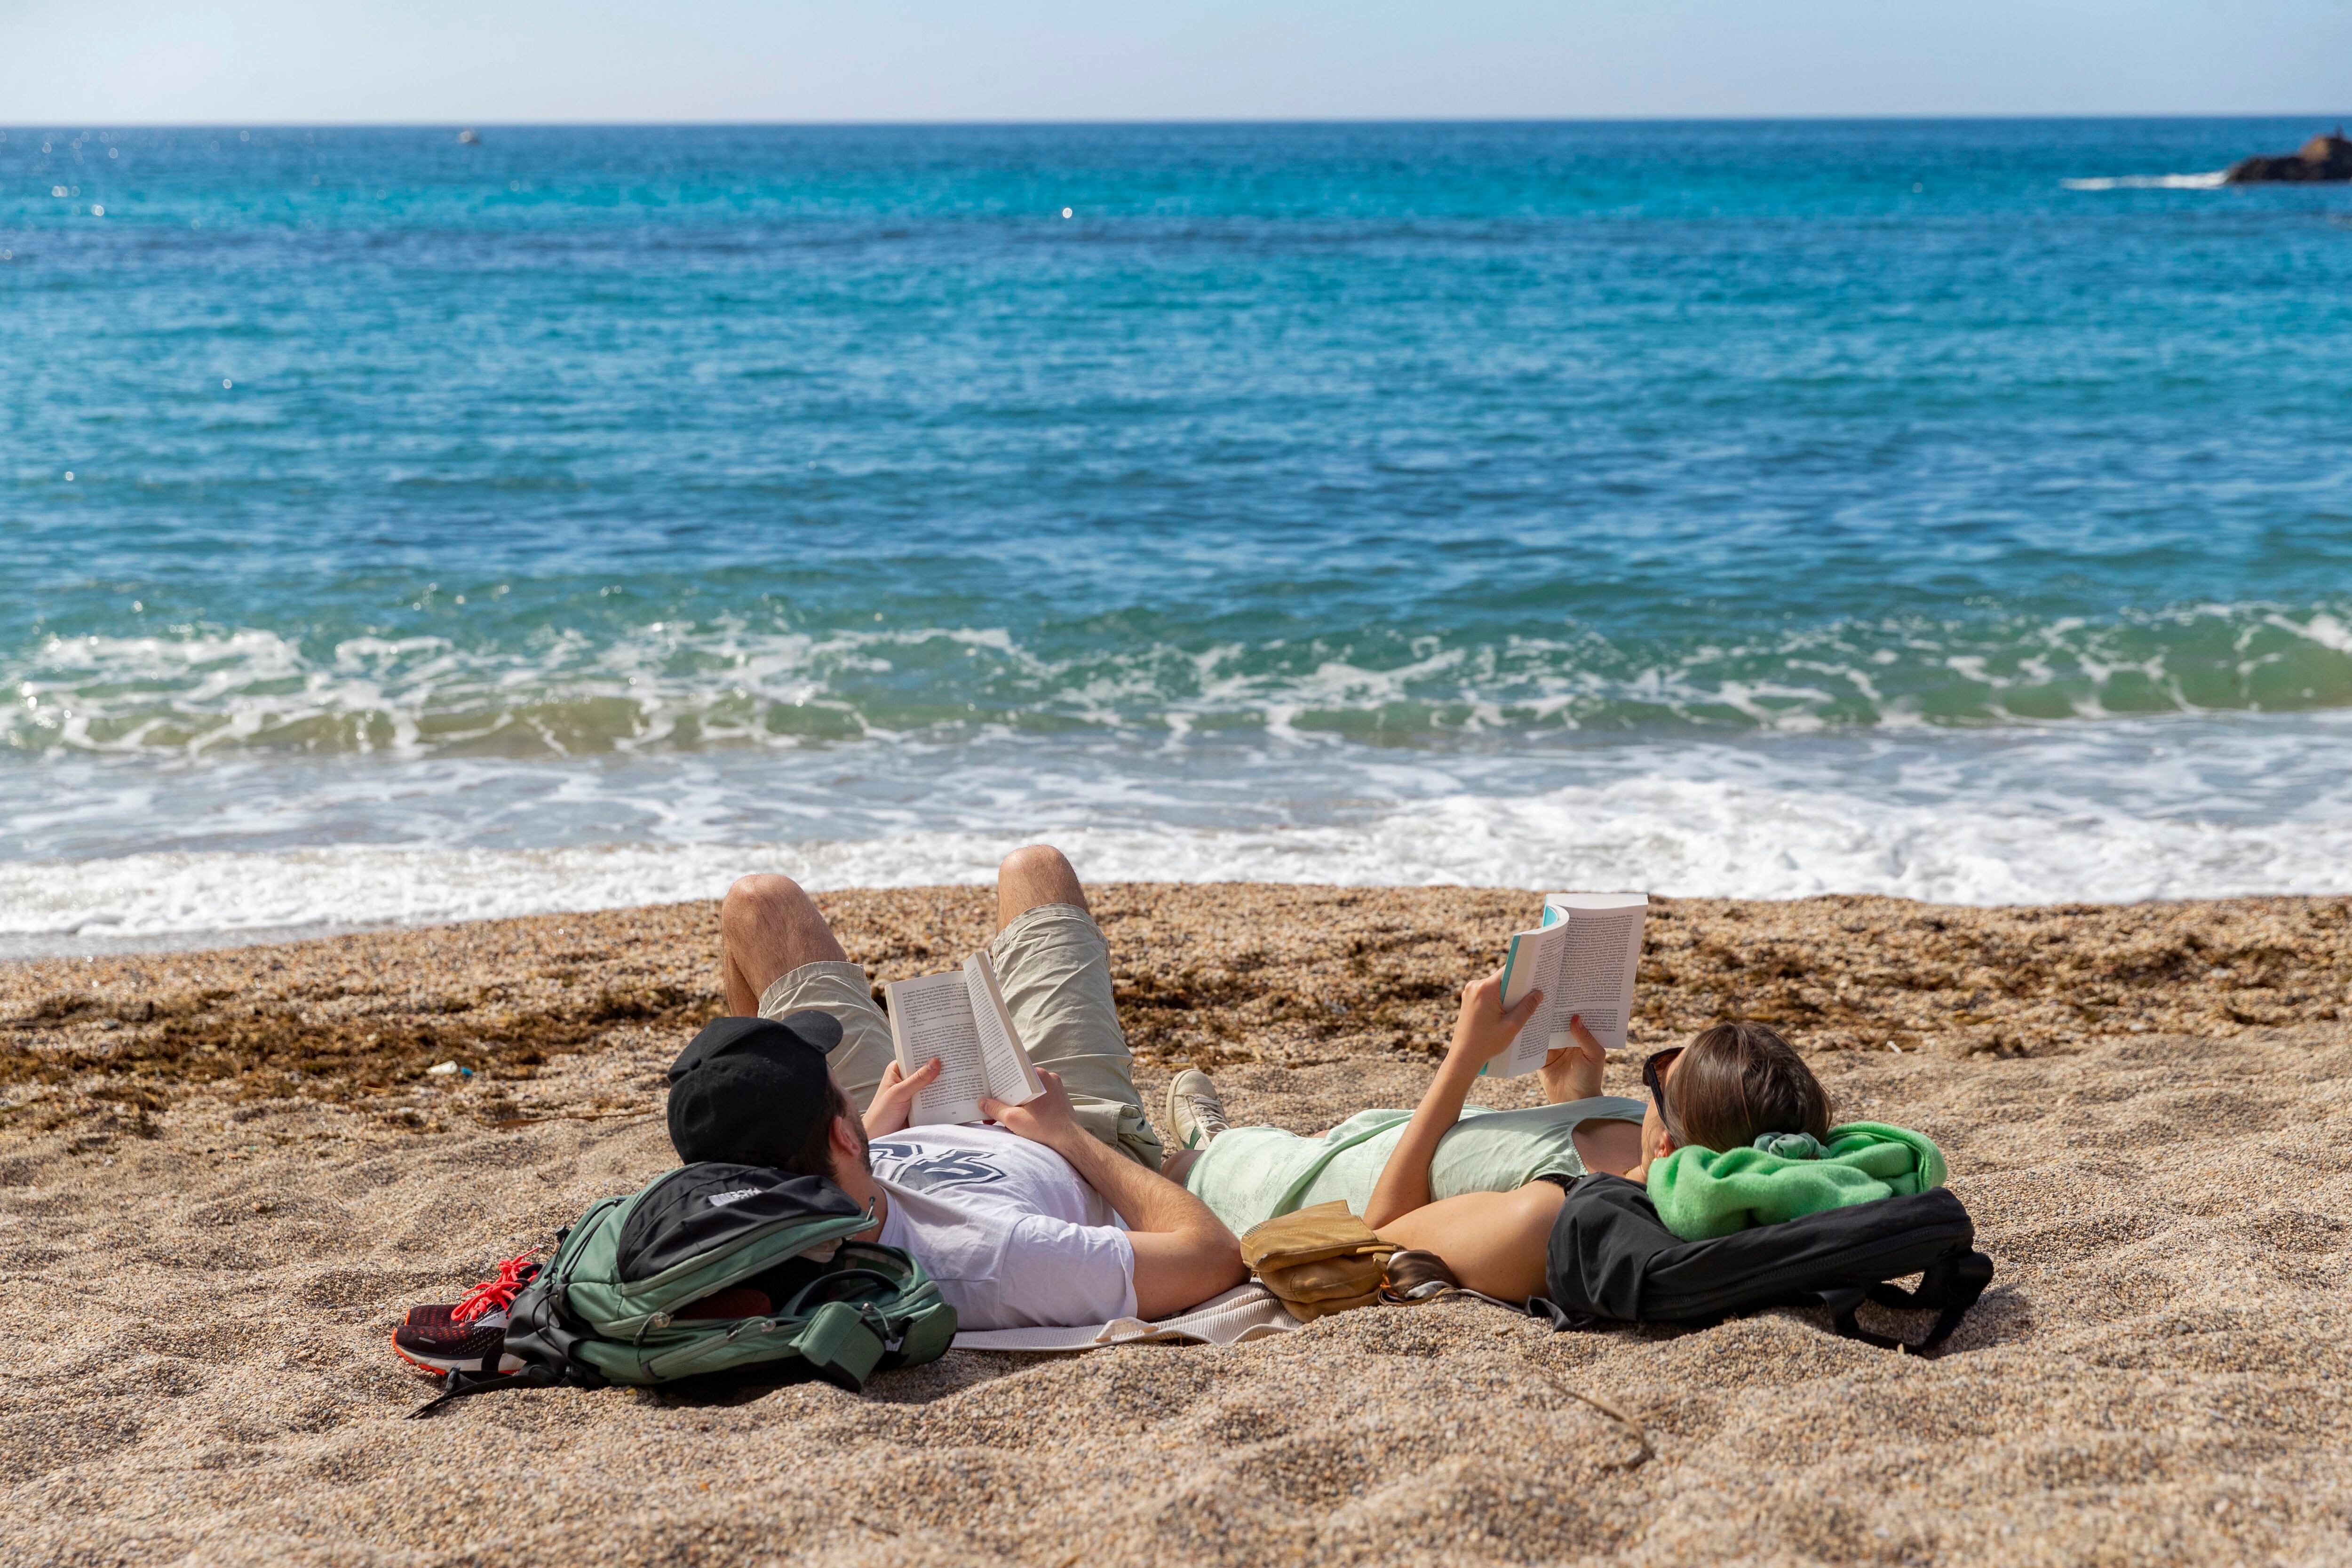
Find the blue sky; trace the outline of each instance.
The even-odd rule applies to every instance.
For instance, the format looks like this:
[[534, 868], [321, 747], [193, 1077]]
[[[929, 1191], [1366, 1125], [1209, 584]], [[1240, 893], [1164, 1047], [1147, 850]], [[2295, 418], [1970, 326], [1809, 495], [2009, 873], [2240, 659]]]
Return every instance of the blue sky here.
[[659, 5], [594, 0], [0, 0], [0, 120], [14, 123], [844, 121], [2220, 113], [2336, 113], [2352, 95], [2352, 0], [1623, 0], [1608, 4], [1500, 0], [1122, 4], [1113, 0], [999, 0], [952, 5], [911, 0], [674, 0]]

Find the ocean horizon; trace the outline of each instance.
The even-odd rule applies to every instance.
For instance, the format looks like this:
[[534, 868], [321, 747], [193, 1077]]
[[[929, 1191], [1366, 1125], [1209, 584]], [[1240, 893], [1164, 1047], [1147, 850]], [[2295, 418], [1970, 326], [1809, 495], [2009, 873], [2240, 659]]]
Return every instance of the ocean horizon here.
[[784, 870], [818, 888], [978, 881], [1021, 842], [1059, 842], [1089, 878], [1483, 884], [1770, 898], [1850, 891], [1980, 904], [2352, 890], [2352, 468], [2342, 397], [2352, 378], [2352, 188], [2220, 186], [2220, 170], [2335, 123], [2310, 119], [1507, 121], [576, 127], [232, 127], [0, 132], [0, 956], [173, 946], [714, 896], [744, 870]]

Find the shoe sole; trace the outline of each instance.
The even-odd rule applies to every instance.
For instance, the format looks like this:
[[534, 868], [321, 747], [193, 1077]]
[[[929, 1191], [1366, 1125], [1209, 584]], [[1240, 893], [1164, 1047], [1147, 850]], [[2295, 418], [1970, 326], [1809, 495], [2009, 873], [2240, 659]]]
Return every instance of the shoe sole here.
[[[413, 1366], [435, 1377], [445, 1377], [453, 1372], [478, 1373], [484, 1370], [480, 1357], [439, 1360], [417, 1355], [393, 1341], [392, 1345], [394, 1354]], [[499, 1375], [509, 1375], [522, 1369], [524, 1363], [520, 1357], [501, 1352]]]
[[[1164, 1124], [1171, 1136], [1179, 1135], [1183, 1121], [1178, 1114], [1178, 1098], [1173, 1079], [1163, 1094], [1162, 1109]], [[1193, 1147], [1188, 1133], [1181, 1137], [1177, 1146], [1181, 1150]]]

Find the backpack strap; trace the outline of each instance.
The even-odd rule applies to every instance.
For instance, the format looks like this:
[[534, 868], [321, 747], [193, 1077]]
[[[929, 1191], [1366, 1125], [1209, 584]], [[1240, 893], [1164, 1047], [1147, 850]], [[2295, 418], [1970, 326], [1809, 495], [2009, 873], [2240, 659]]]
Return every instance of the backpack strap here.
[[[1940, 1259], [1925, 1271], [1919, 1288], [1908, 1292], [1884, 1281], [1866, 1288], [1851, 1288], [1822, 1292], [1822, 1300], [1832, 1311], [1834, 1326], [1841, 1335], [1887, 1349], [1901, 1349], [1918, 1355], [1937, 1348], [1949, 1337], [1991, 1281], [1995, 1270], [1991, 1259], [1983, 1253], [1969, 1249]], [[1926, 1336], [1914, 1344], [1861, 1329], [1854, 1315], [1860, 1304], [1864, 1300], [1901, 1310], [1939, 1310], [1938, 1319]]]
[[543, 1388], [557, 1385], [565, 1380], [564, 1369], [534, 1361], [514, 1373], [450, 1372], [445, 1391], [411, 1412], [406, 1419], [420, 1419], [457, 1399], [482, 1393], [518, 1387]]
[[852, 1393], [859, 1393], [887, 1351], [887, 1328], [878, 1311], [871, 1306], [835, 1300], [819, 1306], [791, 1343], [813, 1373]]
[[937, 1300], [930, 1307], [899, 1322], [900, 1335], [898, 1348], [887, 1352], [878, 1364], [878, 1370], [890, 1370], [902, 1365], [921, 1364], [937, 1360], [950, 1346], [958, 1327], [954, 1309]]
[[1555, 1332], [1578, 1331], [1590, 1330], [1601, 1326], [1603, 1321], [1591, 1312], [1569, 1310], [1547, 1296], [1536, 1296], [1528, 1299], [1524, 1307], [1528, 1315], [1549, 1322]]
[[423, 1418], [456, 1399], [502, 1389], [571, 1386], [592, 1388], [605, 1386], [601, 1375], [572, 1353], [572, 1347], [587, 1336], [565, 1318], [562, 1282], [543, 1273], [516, 1296], [509, 1307], [509, 1321], [501, 1352], [519, 1357], [524, 1363], [514, 1373], [452, 1371], [441, 1394], [410, 1413], [410, 1419]]
[[1917, 1290], [1906, 1293], [1885, 1282], [1873, 1289], [1872, 1298], [1882, 1305], [1940, 1309], [1939, 1319], [1916, 1349], [1927, 1350], [1938, 1346], [1955, 1331], [1967, 1312], [1974, 1306], [1993, 1279], [1995, 1269], [1991, 1258], [1979, 1251], [1969, 1250], [1942, 1260], [1927, 1271]]

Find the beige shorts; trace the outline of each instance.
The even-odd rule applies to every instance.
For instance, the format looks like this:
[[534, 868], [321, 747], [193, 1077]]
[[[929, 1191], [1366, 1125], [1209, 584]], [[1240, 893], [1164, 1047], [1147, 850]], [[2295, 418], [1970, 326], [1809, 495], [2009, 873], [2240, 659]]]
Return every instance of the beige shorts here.
[[[1076, 905], [1049, 904], [1026, 910], [992, 939], [989, 951], [1015, 1026], [1035, 1065], [1060, 1075], [1083, 1126], [1097, 1138], [1156, 1172], [1161, 1164], [1162, 1145], [1147, 1121], [1132, 1080], [1132, 1060], [1115, 1010], [1107, 942], [1088, 913]], [[856, 963], [828, 961], [802, 965], [774, 981], [760, 998], [759, 1016], [774, 1020], [803, 1008], [824, 1010], [840, 1021], [844, 1039], [829, 1059], [835, 1078], [861, 1113], [870, 1101], [895, 1055], [887, 1018], [874, 1000], [865, 970]]]

